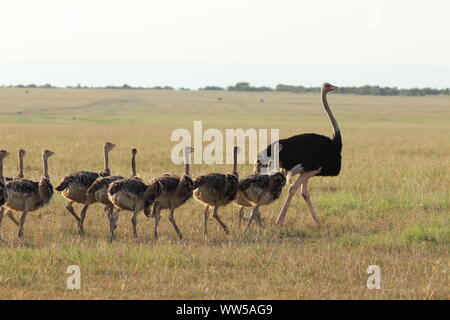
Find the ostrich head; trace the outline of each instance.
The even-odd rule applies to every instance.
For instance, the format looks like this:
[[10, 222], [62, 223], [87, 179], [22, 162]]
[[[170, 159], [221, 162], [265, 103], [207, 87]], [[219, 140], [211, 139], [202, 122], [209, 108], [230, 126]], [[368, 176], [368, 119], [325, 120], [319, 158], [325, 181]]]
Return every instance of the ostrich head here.
[[135, 148], [133, 148], [132, 151], [131, 151], [133, 155], [136, 155], [137, 153], [137, 149]]
[[24, 157], [26, 155], [26, 151], [22, 149], [20, 149], [18, 153], [19, 155], [19, 157]]
[[5, 150], [0, 150], [0, 159], [2, 159], [6, 158], [9, 154], [10, 153]]
[[326, 93], [333, 91], [337, 89], [339, 89], [335, 86], [334, 86], [327, 82], [326, 82], [322, 84], [322, 90]]
[[44, 159], [47, 159], [54, 155], [55, 155], [55, 153], [49, 150], [44, 150], [42, 155]]
[[110, 142], [106, 142], [104, 146], [105, 151], [109, 151], [113, 149], [116, 145]]

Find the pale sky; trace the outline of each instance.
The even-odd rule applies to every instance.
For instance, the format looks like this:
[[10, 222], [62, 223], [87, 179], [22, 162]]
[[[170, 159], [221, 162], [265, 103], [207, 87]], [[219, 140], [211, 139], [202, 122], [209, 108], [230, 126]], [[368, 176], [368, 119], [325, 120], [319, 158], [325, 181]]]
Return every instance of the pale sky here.
[[0, 8], [0, 84], [39, 83], [50, 82], [57, 85], [72, 85], [78, 82], [89, 85], [128, 84], [137, 85], [168, 85], [194, 87], [209, 84], [227, 85], [239, 81], [250, 81], [256, 85], [274, 85], [280, 82], [292, 84], [317, 85], [329, 79], [316, 79], [329, 75], [335, 83], [347, 85], [377, 84], [404, 87], [421, 86], [450, 87], [450, 1], [446, 0], [333, 0], [225, 0], [178, 0], [130, 0], [124, 1], [104, 0], [15, 0], [2, 2]]

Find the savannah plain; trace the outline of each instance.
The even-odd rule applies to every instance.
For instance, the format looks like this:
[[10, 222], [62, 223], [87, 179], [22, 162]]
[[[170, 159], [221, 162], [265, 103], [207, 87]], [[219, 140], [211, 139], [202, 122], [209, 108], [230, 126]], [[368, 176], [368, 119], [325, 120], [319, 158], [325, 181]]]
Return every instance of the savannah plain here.
[[[275, 220], [287, 192], [286, 187], [280, 200], [261, 210], [267, 227], [260, 230], [256, 224], [245, 234], [237, 228], [237, 207], [231, 204], [218, 212], [232, 231], [229, 237], [210, 216], [209, 239], [202, 237], [203, 207], [193, 199], [175, 212], [177, 223], [186, 238], [180, 242], [167, 218], [169, 213], [163, 210], [157, 243], [152, 238], [153, 220], [141, 214], [138, 219], [139, 240], [132, 239], [130, 213], [122, 213], [118, 221], [117, 240], [111, 244], [107, 242], [109, 226], [101, 205], [95, 204], [89, 208], [83, 237], [78, 236], [75, 221], [64, 207], [65, 201], [57, 191], [48, 206], [27, 216], [24, 239], [17, 240], [17, 227], [6, 217], [0, 229], [0, 299], [361, 299], [449, 299], [450, 191], [450, 96], [392, 97], [329, 94], [329, 102], [341, 128], [343, 139], [343, 167], [339, 177], [312, 178], [308, 187], [323, 227], [316, 227], [300, 194], [293, 199], [284, 227], [275, 227]], [[169, 155], [175, 143], [170, 141], [172, 130], [184, 127], [192, 132], [194, 120], [203, 120], [203, 128], [279, 128], [281, 138], [308, 132], [331, 135], [331, 126], [321, 106], [319, 95], [282, 93], [240, 93], [236, 92], [80, 89], [31, 89], [1, 88], [0, 93], [0, 147], [11, 153], [5, 160], [5, 176], [14, 176], [17, 171], [17, 149], [26, 149], [25, 177], [34, 180], [39, 178], [41, 171], [41, 151], [48, 148], [57, 154], [49, 160], [49, 171], [54, 187], [66, 173], [81, 169], [99, 171], [102, 167], [102, 145], [107, 140], [118, 145], [110, 154], [112, 174], [130, 175], [130, 149], [137, 147], [138, 175], [146, 180], [167, 172], [182, 174], [183, 167], [172, 163]], [[81, 269], [81, 290], [66, 289], [66, 268], [77, 264]], [[381, 269], [381, 290], [369, 290], [366, 285], [368, 265], [378, 265]], [[230, 172], [231, 165], [204, 165], [191, 166], [192, 177], [209, 172]], [[241, 177], [251, 173], [252, 165], [239, 165]]]

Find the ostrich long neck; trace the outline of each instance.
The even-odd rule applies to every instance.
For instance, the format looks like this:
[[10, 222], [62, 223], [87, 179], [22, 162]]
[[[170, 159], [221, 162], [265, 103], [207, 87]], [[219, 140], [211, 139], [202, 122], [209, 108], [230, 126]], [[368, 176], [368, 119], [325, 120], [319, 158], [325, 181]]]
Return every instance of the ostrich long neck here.
[[321, 96], [322, 94], [322, 103], [325, 110], [328, 115], [333, 127], [334, 131], [334, 135], [335, 137], [339, 135], [340, 135], [340, 130], [337, 122], [334, 116], [329, 107], [327, 99], [327, 94], [322, 88]]
[[1, 183], [6, 184], [6, 180], [3, 174], [3, 158], [0, 158], [0, 182], [3, 182]]
[[104, 152], [104, 170], [105, 172], [109, 172], [109, 152], [105, 147]]
[[188, 151], [189, 152], [185, 152], [185, 170], [184, 174], [188, 176], [190, 176], [190, 152]]
[[132, 177], [136, 177], [137, 176], [136, 167], [136, 155], [134, 152], [132, 155], [131, 165], [132, 167]]
[[23, 177], [23, 155], [21, 154], [19, 154], [19, 171], [18, 175], [19, 177]]
[[48, 159], [45, 155], [42, 157], [43, 163], [43, 176], [47, 178], [48, 179], [50, 178], [48, 172]]
[[237, 148], [235, 147], [233, 151], [233, 169], [232, 174], [236, 176], [237, 177], [238, 177], [237, 166]]

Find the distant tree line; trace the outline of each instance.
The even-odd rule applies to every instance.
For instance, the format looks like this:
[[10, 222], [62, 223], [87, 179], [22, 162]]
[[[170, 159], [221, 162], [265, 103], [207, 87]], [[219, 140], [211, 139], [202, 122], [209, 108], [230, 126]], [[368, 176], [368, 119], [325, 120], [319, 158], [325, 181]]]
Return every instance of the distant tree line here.
[[31, 84], [25, 85], [21, 84], [15, 85], [4, 85], [0, 86], [0, 87], [5, 88], [57, 88], [51, 85], [52, 84], [46, 83], [48, 84], [40, 85]]
[[[395, 87], [385, 87], [364, 85], [360, 87], [340, 87], [335, 93], [346, 94], [369, 95], [392, 96], [414, 96], [437, 95], [450, 95], [450, 88], [443, 89], [425, 88], [399, 89]], [[320, 87], [309, 87], [279, 84], [274, 89], [266, 86], [258, 87], [249, 86], [251, 85], [246, 82], [239, 82], [235, 85], [226, 87], [228, 91], [271, 91], [282, 92], [305, 93], [319, 93], [321, 89]], [[217, 90], [224, 89], [219, 87], [213, 87]], [[209, 87], [205, 87], [204, 90], [210, 90]]]
[[[450, 95], [450, 88], [442, 89], [424, 88], [399, 89], [396, 87], [385, 87], [364, 85], [366, 86], [354, 87], [339, 87], [339, 90], [335, 93], [345, 94], [368, 95], [391, 96], [414, 96], [437, 95]], [[282, 92], [305, 93], [319, 93], [321, 88], [319, 87], [309, 87], [299, 86], [280, 84], [273, 88], [266, 86], [256, 87], [252, 86], [247, 82], [239, 82], [232, 86], [225, 88], [218, 86], [208, 86], [198, 89], [201, 90], [220, 91], [261, 92]], [[76, 86], [68, 86], [65, 88], [74, 89], [127, 89], [150, 90], [176, 90], [170, 86], [156, 86], [152, 87], [132, 86], [125, 84], [121, 86], [106, 86], [102, 87], [98, 86], [82, 86], [79, 84]], [[20, 84], [16, 85], [1, 85], [0, 87], [9, 88], [59, 88], [48, 83], [43, 85], [38, 85], [32, 84], [24, 85]], [[177, 90], [191, 90], [188, 88], [180, 88]]]
[[[111, 86], [113, 85], [107, 86], [83, 86], [79, 84], [76, 86], [66, 86], [65, 88], [71, 89], [123, 89], [158, 90], [176, 90], [170, 86], [159, 86], [149, 87], [135, 86], [131, 86], [127, 84], [120, 86]], [[63, 88], [65, 87], [61, 87], [53, 86], [50, 84], [41, 85], [29, 84], [27, 85], [19, 84], [17, 85], [1, 85], [0, 87], [5, 88]], [[191, 89], [185, 88], [179, 88], [179, 90], [189, 90]]]

